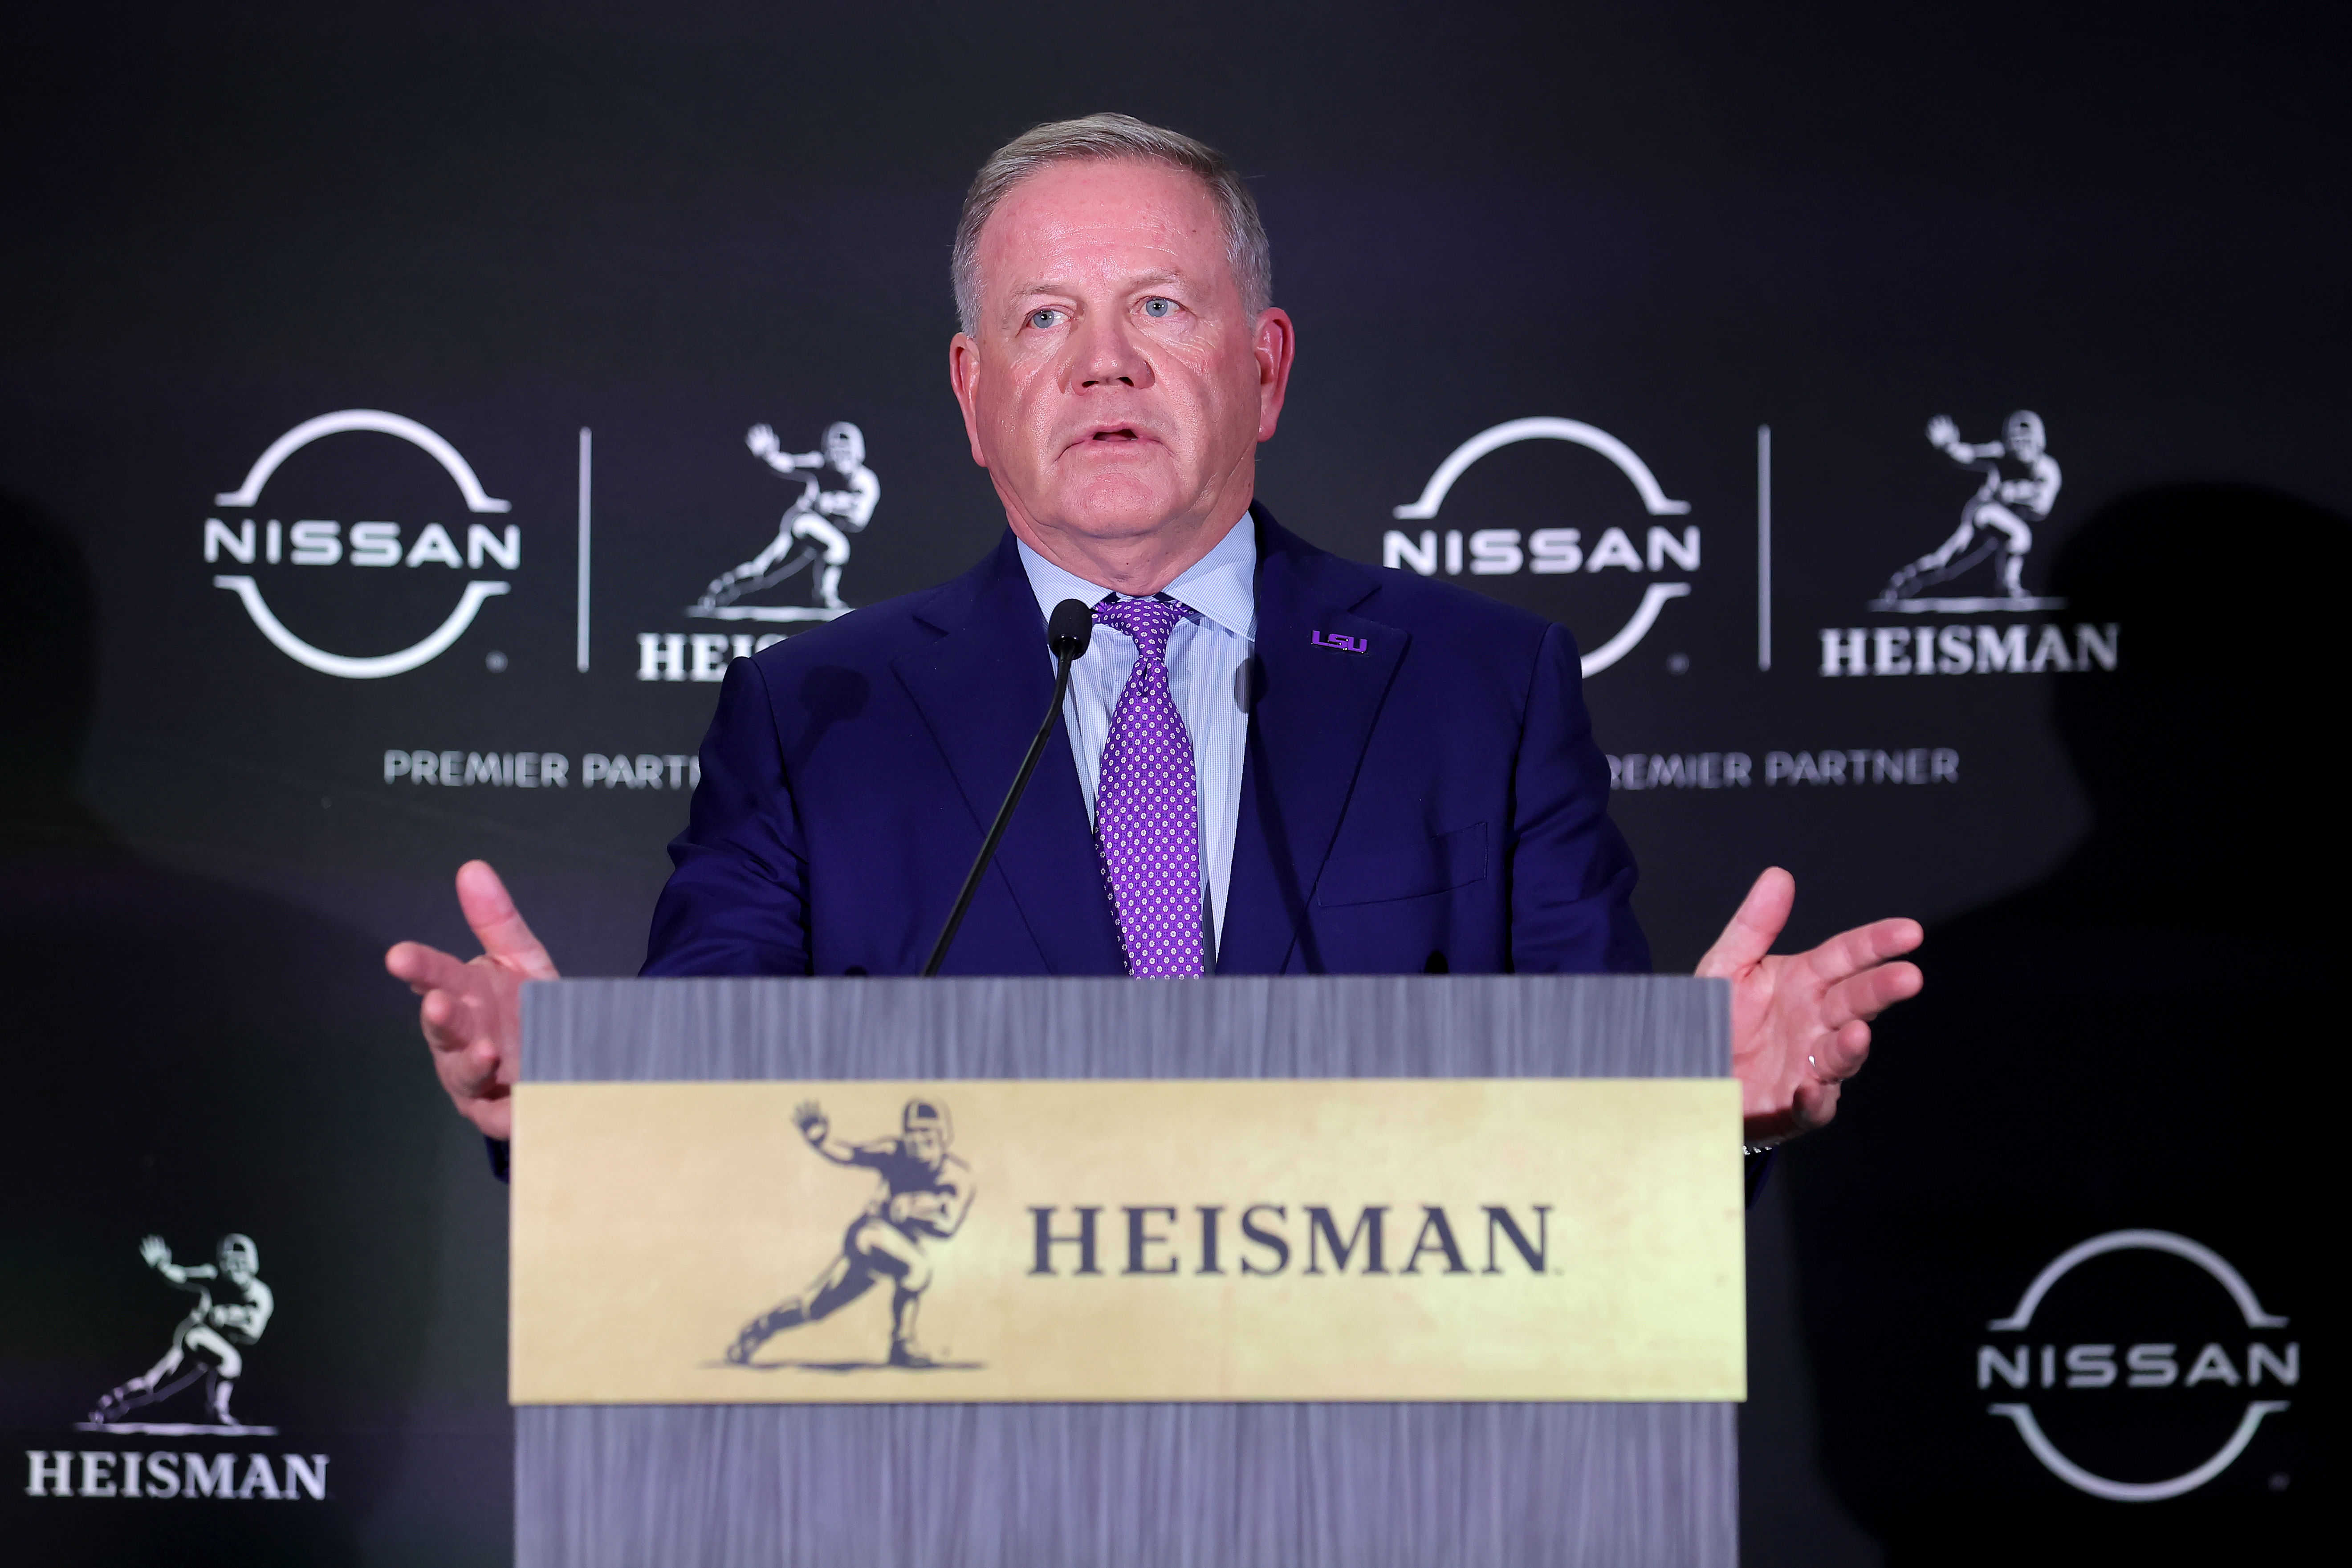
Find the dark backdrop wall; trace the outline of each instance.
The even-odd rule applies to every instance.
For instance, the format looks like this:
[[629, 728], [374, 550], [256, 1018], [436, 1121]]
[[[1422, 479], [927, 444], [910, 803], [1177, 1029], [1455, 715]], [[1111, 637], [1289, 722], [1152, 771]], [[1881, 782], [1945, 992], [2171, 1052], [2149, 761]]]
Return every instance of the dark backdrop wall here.
[[[1661, 966], [1687, 968], [1762, 864], [1797, 872], [1796, 944], [1888, 912], [1928, 920], [1930, 994], [1894, 1019], [1840, 1126], [1792, 1150], [1751, 1221], [1755, 1365], [1743, 1501], [1750, 1561], [1835, 1563], [2263, 1542], [2340, 1474], [2337, 1307], [2319, 1278], [2322, 1115], [2339, 1080], [2320, 994], [2342, 936], [2329, 611], [2345, 557], [2347, 138], [2341, 16], [2327, 6], [1370, 6], [1267, 3], [1155, 13], [1078, 5], [415, 5], [326, 18], [315, 7], [121, 8], [7, 24], [0, 382], [5, 618], [6, 1294], [0, 1313], [5, 1530], [42, 1560], [500, 1561], [509, 1532], [501, 1194], [438, 1094], [380, 948], [407, 936], [463, 948], [448, 873], [486, 855], [572, 973], [632, 972], [725, 659], [816, 623], [815, 567], [697, 614], [709, 583], [777, 538], [801, 490], [746, 448], [758, 423], [794, 453], [854, 423], [880, 496], [839, 580], [853, 606], [925, 586], [976, 559], [1002, 526], [947, 396], [945, 248], [963, 184], [987, 151], [1034, 121], [1115, 107], [1213, 141], [1252, 178], [1302, 350], [1260, 498], [1314, 541], [1533, 606], [1575, 630]], [[86, 1431], [100, 1398], [163, 1362], [217, 1366], [179, 1327], [192, 1309], [251, 1304], [271, 1293], [222, 1418], [203, 1382]], [[257, 1274], [215, 1260], [230, 1234], [251, 1239]], [[2023, 1316], [2034, 1279], [2098, 1237]]]

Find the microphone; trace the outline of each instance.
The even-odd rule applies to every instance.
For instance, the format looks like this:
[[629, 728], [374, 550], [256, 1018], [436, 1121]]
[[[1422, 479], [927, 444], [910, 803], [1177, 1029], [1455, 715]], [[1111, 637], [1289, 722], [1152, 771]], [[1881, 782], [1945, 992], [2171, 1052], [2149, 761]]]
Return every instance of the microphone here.
[[1048, 623], [1048, 648], [1057, 661], [1053, 699], [988, 832], [921, 974], [925, 978], [937, 975], [1061, 714], [1075, 661], [1083, 656], [1090, 643], [1093, 623], [1092, 608], [1077, 599], [1066, 599], [1056, 604]]

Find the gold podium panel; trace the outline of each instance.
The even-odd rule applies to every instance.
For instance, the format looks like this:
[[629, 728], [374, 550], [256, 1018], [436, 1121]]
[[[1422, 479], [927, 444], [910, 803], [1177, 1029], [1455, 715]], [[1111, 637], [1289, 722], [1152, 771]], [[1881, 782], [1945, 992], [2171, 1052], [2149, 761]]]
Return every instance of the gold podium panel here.
[[1739, 1089], [1724, 1079], [1199, 1080], [524, 1083], [515, 1092], [510, 1396], [517, 1404], [641, 1404], [1266, 1401], [1725, 1401], [1745, 1397]]

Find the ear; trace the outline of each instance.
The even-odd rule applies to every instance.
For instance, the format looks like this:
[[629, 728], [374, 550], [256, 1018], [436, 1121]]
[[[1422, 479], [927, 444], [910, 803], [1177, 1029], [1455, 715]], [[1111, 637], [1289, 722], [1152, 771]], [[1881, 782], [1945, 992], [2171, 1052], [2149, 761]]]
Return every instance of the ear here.
[[1295, 349], [1295, 325], [1285, 310], [1270, 307], [1260, 315], [1253, 332], [1253, 349], [1257, 366], [1260, 409], [1257, 440], [1262, 443], [1274, 437], [1286, 395]]
[[982, 469], [989, 466], [979, 434], [976, 408], [981, 366], [981, 351], [976, 340], [960, 330], [950, 340], [949, 361], [951, 389], [962, 412], [971, 458]]

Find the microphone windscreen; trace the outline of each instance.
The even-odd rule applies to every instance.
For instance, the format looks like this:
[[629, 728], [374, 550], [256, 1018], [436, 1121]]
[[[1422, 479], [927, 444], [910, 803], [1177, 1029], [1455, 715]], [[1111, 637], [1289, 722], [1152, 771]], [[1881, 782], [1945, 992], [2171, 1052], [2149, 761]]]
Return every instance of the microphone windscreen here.
[[1066, 656], [1074, 661], [1083, 656], [1089, 646], [1094, 621], [1091, 608], [1077, 599], [1066, 599], [1056, 605], [1049, 621], [1048, 631], [1049, 650], [1056, 658]]

